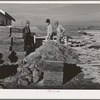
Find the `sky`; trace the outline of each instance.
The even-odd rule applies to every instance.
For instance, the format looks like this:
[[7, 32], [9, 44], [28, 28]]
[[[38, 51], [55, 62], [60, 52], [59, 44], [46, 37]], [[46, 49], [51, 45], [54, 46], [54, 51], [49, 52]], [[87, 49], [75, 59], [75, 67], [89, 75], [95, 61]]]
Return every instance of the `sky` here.
[[48, 17], [50, 19], [52, 24], [54, 24], [55, 21], [58, 21], [63, 24], [68, 25], [80, 25], [78, 24], [83, 25], [83, 24], [96, 25], [100, 25], [100, 4], [0, 4], [0, 9], [1, 9], [8, 13], [16, 19], [16, 22], [13, 23], [13, 25], [20, 25], [25, 24], [25, 21], [28, 20], [31, 22], [31, 26], [44, 25], [45, 25], [45, 21]]

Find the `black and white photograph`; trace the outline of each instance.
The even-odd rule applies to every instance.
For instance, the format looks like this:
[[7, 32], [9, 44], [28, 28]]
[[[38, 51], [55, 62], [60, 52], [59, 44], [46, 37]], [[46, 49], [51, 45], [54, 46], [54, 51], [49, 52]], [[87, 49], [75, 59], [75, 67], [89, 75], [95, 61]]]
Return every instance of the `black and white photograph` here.
[[100, 89], [100, 4], [79, 4], [73, 3], [69, 4], [51, 3], [52, 4], [46, 3], [40, 3], [35, 4], [35, 3], [30, 4], [18, 3], [0, 3], [0, 89], [55, 89], [59, 90], [48, 90], [48, 92], [60, 92], [59, 89], [67, 90], [80, 90], [91, 89], [95, 90]]

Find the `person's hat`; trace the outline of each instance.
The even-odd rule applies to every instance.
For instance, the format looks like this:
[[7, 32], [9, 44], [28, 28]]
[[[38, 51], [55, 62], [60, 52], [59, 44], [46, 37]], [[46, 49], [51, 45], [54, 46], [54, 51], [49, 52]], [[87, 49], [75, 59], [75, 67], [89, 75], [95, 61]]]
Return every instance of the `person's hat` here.
[[27, 19], [26, 24], [30, 24], [29, 19], [28, 21]]
[[50, 19], [46, 19], [46, 23], [50, 23]]
[[58, 26], [59, 22], [57, 21], [53, 24], [57, 24]]

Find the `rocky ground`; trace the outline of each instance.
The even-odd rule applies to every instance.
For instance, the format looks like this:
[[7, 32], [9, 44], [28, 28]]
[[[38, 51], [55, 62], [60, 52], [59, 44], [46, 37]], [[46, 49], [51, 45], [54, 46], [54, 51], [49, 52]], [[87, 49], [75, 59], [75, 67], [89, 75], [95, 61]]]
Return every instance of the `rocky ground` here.
[[[51, 41], [48, 46], [48, 44], [43, 45], [45, 46], [45, 48], [44, 50], [42, 46], [41, 48], [36, 50], [36, 52], [25, 58], [25, 51], [24, 53], [23, 48], [23, 39], [16, 39], [15, 37], [14, 41], [14, 45], [13, 50], [16, 52], [19, 59], [18, 63], [20, 63], [20, 64], [17, 71], [20, 72], [15, 75], [10, 75], [10, 76], [0, 80], [0, 83], [2, 88], [15, 89], [21, 88], [22, 89], [28, 88], [31, 89], [39, 89], [50, 88], [55, 89], [53, 88], [66, 89], [100, 89], [100, 62], [99, 64], [100, 58], [100, 50], [99, 48], [100, 46], [98, 45], [99, 39], [96, 38], [97, 42], [90, 42], [89, 45], [81, 47], [72, 47], [72, 50], [61, 45], [60, 46], [55, 43], [52, 45]], [[64, 63], [73, 64], [77, 64], [78, 68], [78, 69], [72, 66], [69, 66], [71, 67], [67, 69], [69, 73], [66, 74], [68, 80], [62, 85], [56, 85], [56, 86], [49, 81], [49, 84], [42, 84], [44, 80], [42, 80], [39, 82], [37, 82], [38, 77], [33, 78], [34, 75], [40, 76], [39, 73], [34, 73], [31, 74], [28, 68], [28, 67], [33, 70], [33, 73], [35, 67], [37, 71], [38, 69], [39, 64], [41, 65], [41, 60], [48, 60], [63, 61]], [[10, 45], [10, 38], [6, 38], [8, 39], [0, 39], [0, 50], [3, 54], [3, 59], [5, 60], [5, 64], [7, 62], [9, 62], [8, 57], [8, 56], [10, 53], [9, 49]], [[55, 70], [55, 73], [58, 71], [58, 72], [62, 72], [58, 70], [61, 70], [62, 70], [62, 65], [63, 64], [58, 62], [54, 63], [54, 61], [51, 65], [51, 61], [48, 65], [50, 69], [52, 65], [53, 66], [57, 66], [59, 67], [51, 70]], [[24, 78], [26, 77], [31, 84], [27, 83], [27, 81], [22, 81], [23, 79], [23, 72], [28, 72], [25, 74], [27, 74]], [[25, 64], [21, 63], [22, 59]], [[54, 74], [57, 75], [62, 75], [62, 73], [59, 74]], [[54, 77], [58, 78], [60, 77], [52, 76], [50, 77]], [[39, 63], [34, 66], [32, 66], [36, 63]], [[61, 69], [59, 69], [60, 66], [61, 68]], [[55, 52], [56, 50], [57, 52], [57, 53]], [[24, 57], [25, 59], [24, 60], [23, 59]], [[28, 77], [31, 76], [33, 76], [32, 77]], [[31, 78], [32, 78], [34, 79], [32, 80]], [[93, 37], [94, 38], [95, 40], [95, 37]], [[45, 51], [47, 50], [48, 52]], [[52, 75], [54, 75], [53, 73]], [[68, 78], [69, 76], [69, 80]], [[17, 80], [17, 84], [16, 82]], [[43, 56], [40, 56], [41, 55]], [[74, 73], [76, 74], [73, 74]]]

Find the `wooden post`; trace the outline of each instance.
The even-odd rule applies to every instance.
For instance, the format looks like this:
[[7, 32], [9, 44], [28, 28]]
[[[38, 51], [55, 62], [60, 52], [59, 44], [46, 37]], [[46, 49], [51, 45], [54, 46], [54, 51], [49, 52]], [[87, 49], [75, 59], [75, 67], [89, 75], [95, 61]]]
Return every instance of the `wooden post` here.
[[11, 45], [9, 49], [9, 51], [12, 51], [13, 47], [13, 37], [11, 37]]
[[34, 33], [34, 44], [36, 44], [36, 35]]
[[11, 37], [11, 45], [13, 48], [13, 37]]

